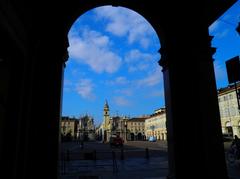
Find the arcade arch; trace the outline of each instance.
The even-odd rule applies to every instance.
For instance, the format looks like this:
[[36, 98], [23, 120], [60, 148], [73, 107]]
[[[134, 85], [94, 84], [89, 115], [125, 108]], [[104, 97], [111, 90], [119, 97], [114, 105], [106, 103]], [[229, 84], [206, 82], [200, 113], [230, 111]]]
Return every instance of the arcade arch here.
[[[4, 30], [2, 34], [3, 40], [1, 44], [8, 53], [3, 53], [10, 65], [5, 68], [9, 70], [9, 75], [5, 81], [9, 82], [6, 102], [1, 109], [3, 118], [1, 127], [7, 131], [1, 135], [1, 160], [7, 168], [2, 174], [11, 178], [17, 178], [32, 179], [32, 175], [36, 178], [46, 178], [46, 172], [49, 178], [54, 179], [58, 178], [57, 172], [58, 144], [59, 122], [61, 107], [61, 84], [64, 62], [67, 58], [67, 49], [68, 45], [67, 34], [74, 21], [82, 14], [88, 10], [96, 7], [106, 5], [123, 6], [138, 12], [150, 22], [160, 37], [161, 45], [161, 58], [160, 63], [163, 68], [164, 83], [167, 113], [169, 164], [169, 178], [192, 178], [192, 173], [197, 173], [200, 178], [228, 178], [222, 142], [218, 105], [212, 57], [214, 50], [211, 46], [211, 38], [208, 32], [208, 26], [233, 4], [236, 0], [222, 1], [201, 1], [195, 2], [172, 1], [124, 0], [120, 1], [116, 0], [68, 1], [64, 0], [57, 3], [53, 2], [38, 1], [37, 4], [24, 1], [1, 2], [1, 11], [0, 16], [3, 20], [0, 25]], [[182, 136], [191, 136], [194, 140], [183, 139]], [[9, 125], [14, 127], [11, 133], [7, 132]], [[15, 64], [16, 60], [22, 68]], [[186, 112], [187, 107], [192, 114]], [[16, 48], [7, 48], [12, 46]]]

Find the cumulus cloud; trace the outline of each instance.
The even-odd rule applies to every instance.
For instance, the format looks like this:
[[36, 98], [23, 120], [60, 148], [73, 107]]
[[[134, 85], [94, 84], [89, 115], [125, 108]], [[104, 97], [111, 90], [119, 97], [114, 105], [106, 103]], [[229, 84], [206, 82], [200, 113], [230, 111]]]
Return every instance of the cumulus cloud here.
[[145, 77], [145, 78], [138, 80], [136, 81], [138, 82], [136, 82], [139, 87], [150, 86], [154, 86], [160, 84], [162, 81], [162, 73], [159, 67], [158, 68], [157, 67], [153, 73], [149, 73], [148, 76]]
[[76, 90], [79, 95], [83, 98], [85, 99], [94, 100], [96, 98], [93, 92], [93, 88], [94, 88], [93, 82], [89, 79], [81, 79], [76, 85]]
[[221, 31], [220, 31], [214, 35], [216, 39], [217, 38], [223, 38], [228, 34], [230, 30], [229, 29], [225, 29]]
[[117, 77], [113, 80], [106, 81], [106, 84], [113, 85], [126, 85], [130, 82], [125, 78], [127, 77], [120, 76], [118, 77]]
[[214, 67], [215, 77], [217, 81], [221, 81], [221, 80], [225, 79], [226, 75], [227, 76], [225, 68], [225, 66], [223, 67], [220, 63], [219, 61], [214, 61]]
[[212, 33], [216, 31], [219, 27], [220, 25], [220, 21], [218, 20], [216, 21], [212, 24], [209, 26], [209, 32]]
[[227, 28], [220, 25], [224, 22], [220, 22], [225, 20], [218, 20], [214, 22], [209, 28], [209, 33], [213, 35], [215, 39], [216, 38], [218, 38], [219, 39], [224, 37], [228, 34], [230, 30]]
[[152, 36], [156, 34], [154, 30], [148, 21], [145, 20], [142, 16], [135, 12], [126, 8], [121, 7], [103, 6], [105, 7], [100, 7], [95, 9], [95, 13], [98, 19], [106, 19], [108, 22], [105, 30], [117, 36], [127, 36], [128, 40], [128, 43], [132, 44], [132, 43], [136, 42], [140, 44], [143, 48], [147, 48], [149, 45], [151, 37]]
[[121, 96], [117, 96], [119, 97], [114, 97], [114, 101], [116, 105], [121, 106], [126, 106], [124, 107], [131, 106], [131, 102], [125, 98]]
[[89, 65], [93, 71], [97, 72], [98, 73], [106, 72], [108, 73], [112, 73], [116, 72], [119, 68], [121, 64], [121, 57], [110, 49], [111, 43], [108, 36], [103, 35], [100, 33], [86, 28], [81, 31], [79, 35], [78, 36], [76, 32], [70, 32], [69, 39], [70, 45], [68, 49], [69, 53], [69, 56], [77, 61], [77, 62]]
[[158, 57], [159, 59], [158, 54], [156, 54], [144, 53], [140, 51], [138, 49], [134, 49], [130, 51], [125, 55], [124, 60], [128, 65], [128, 71], [131, 72], [147, 70], [156, 60]]
[[154, 59], [154, 55], [152, 54], [140, 52], [138, 49], [134, 49], [130, 51], [126, 54], [125, 59], [125, 60], [127, 63], [131, 63], [136, 61], [143, 60], [149, 61]]
[[128, 96], [132, 96], [134, 92], [134, 90], [130, 88], [126, 89], [118, 89], [114, 91], [115, 93]]
[[155, 98], [158, 97], [163, 97], [164, 99], [164, 90], [163, 89], [159, 89], [159, 90], [156, 89], [152, 91], [148, 94], [147, 93], [147, 97]]
[[71, 80], [64, 78], [64, 84], [63, 82], [64, 88], [65, 93], [66, 92], [70, 92], [72, 89], [73, 84]]

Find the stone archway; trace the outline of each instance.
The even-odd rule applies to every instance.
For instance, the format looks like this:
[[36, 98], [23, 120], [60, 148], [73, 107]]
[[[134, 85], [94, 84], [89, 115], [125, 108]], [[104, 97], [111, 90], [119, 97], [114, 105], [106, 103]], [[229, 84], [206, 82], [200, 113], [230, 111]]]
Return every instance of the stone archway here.
[[[1, 44], [4, 50], [0, 55], [5, 61], [1, 67], [7, 70], [4, 86], [7, 90], [3, 92], [4, 99], [0, 106], [1, 124], [1, 160], [5, 165], [6, 169], [2, 174], [10, 179], [31, 179], [46, 178], [46, 172], [49, 178], [58, 179], [58, 169], [57, 162], [58, 158], [59, 122], [61, 110], [61, 97], [62, 79], [64, 63], [67, 57], [67, 49], [68, 45], [67, 34], [73, 22], [82, 14], [88, 10], [98, 6], [111, 5], [127, 7], [143, 15], [153, 26], [160, 38], [161, 44], [161, 59], [160, 63], [163, 68], [166, 105], [168, 151], [169, 155], [169, 178], [193, 178], [190, 172], [198, 174], [199, 178], [227, 178], [227, 174], [221, 135], [221, 128], [213, 67], [213, 58], [214, 48], [211, 48], [211, 38], [208, 33], [208, 26], [233, 4], [236, 0], [222, 1], [203, 1], [195, 2], [170, 1], [124, 0], [120, 1], [116, 0], [69, 1], [65, 0], [57, 2], [50, 2], [40, 1], [28, 4], [24, 1], [1, 2], [0, 25]], [[182, 136], [190, 136], [199, 142], [191, 140], [182, 140]], [[11, 133], [7, 132], [10, 125], [13, 129]], [[188, 146], [194, 147], [194, 151], [189, 150]], [[191, 112], [186, 113], [186, 108]], [[193, 121], [192, 115], [196, 116]]]
[[130, 133], [130, 137], [131, 141], [134, 141], [135, 139], [134, 135], [135, 137], [134, 133]]
[[143, 136], [142, 133], [138, 133], [137, 136], [137, 140], [143, 140]]
[[238, 123], [238, 136], [240, 139], [240, 120]]
[[226, 130], [227, 134], [228, 134], [233, 137], [233, 130], [232, 125], [230, 121], [228, 121], [227, 123], [226, 121], [225, 127], [226, 125]]
[[[162, 57], [159, 63], [162, 67], [164, 78], [164, 87], [167, 112], [166, 111], [167, 123], [167, 128], [168, 136], [164, 133], [162, 137], [168, 140], [169, 168], [169, 178], [182, 177], [190, 177], [190, 174], [178, 169], [183, 166], [178, 165], [184, 162], [184, 166], [195, 173], [200, 173], [203, 177], [210, 176], [208, 177], [227, 176], [223, 147], [221, 141], [221, 129], [217, 99], [217, 91], [216, 89], [212, 55], [214, 54], [215, 49], [211, 47], [211, 38], [208, 33], [208, 27], [214, 18], [214, 15], [209, 17], [202, 12], [203, 4], [200, 3], [196, 9], [187, 12], [195, 17], [195, 21], [190, 20], [186, 15], [181, 13], [183, 6], [179, 4], [181, 8], [174, 8], [167, 3], [162, 6], [155, 9], [152, 3], [145, 2], [144, 6], [134, 3], [130, 3], [126, 2], [119, 2], [119, 6], [127, 7], [137, 12], [147, 19], [153, 27], [160, 38], [161, 46], [160, 52]], [[182, 21], [176, 21], [168, 12], [164, 11], [163, 7], [173, 9], [175, 14]], [[181, 140], [183, 136], [189, 136], [189, 134], [198, 141], [198, 145], [190, 140]], [[192, 122], [192, 114], [202, 114], [196, 116], [195, 120], [206, 124], [199, 126]], [[192, 145], [197, 151], [190, 153], [186, 146]], [[217, 170], [212, 170], [212, 165], [216, 166]], [[182, 113], [187, 109], [192, 112], [186, 113]], [[209, 154], [212, 158], [206, 158]], [[169, 21], [174, 21], [174, 23], [169, 23]], [[175, 27], [182, 27], [177, 29], [177, 32]], [[195, 153], [200, 153], [196, 157]], [[188, 91], [187, 96], [185, 95], [186, 91]], [[209, 136], [215, 136], [210, 139]], [[177, 141], [183, 141], [181, 144]], [[188, 31], [193, 28], [194, 26], [194, 30]], [[148, 9], [152, 9], [151, 13]], [[158, 12], [157, 15], [153, 12]], [[203, 170], [207, 172], [200, 172]], [[220, 175], [219, 170], [222, 172]]]

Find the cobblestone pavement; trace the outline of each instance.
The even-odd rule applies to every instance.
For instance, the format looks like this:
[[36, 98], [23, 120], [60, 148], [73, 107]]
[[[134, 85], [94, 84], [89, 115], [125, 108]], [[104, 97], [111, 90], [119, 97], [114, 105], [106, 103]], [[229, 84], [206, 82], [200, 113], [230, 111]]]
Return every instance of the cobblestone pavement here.
[[[89, 178], [96, 179], [94, 178], [103, 179], [125, 179], [129, 178], [140, 179], [159, 179], [166, 178], [168, 171], [167, 144], [166, 142], [159, 142], [153, 143], [145, 141], [137, 141], [135, 142], [129, 142], [122, 148], [124, 149], [113, 147], [115, 148], [111, 148], [108, 144], [89, 142], [84, 144], [84, 149], [81, 149], [79, 144], [74, 143], [70, 143], [62, 145], [62, 151], [66, 153], [68, 149], [70, 153], [78, 155], [79, 157], [79, 153], [83, 152], [88, 152], [96, 150], [96, 160], [80, 160], [73, 156], [70, 161], [65, 162], [64, 166], [65, 175], [62, 172], [61, 179], [79, 179], [83, 178], [88, 179]], [[227, 162], [229, 177], [229, 179], [240, 179], [240, 170], [239, 165], [229, 165]], [[113, 150], [116, 156], [116, 160], [112, 160], [112, 152]], [[146, 151], [147, 147], [149, 151], [149, 158], [147, 158]], [[225, 151], [227, 151], [229, 144], [225, 144]], [[63, 165], [61, 165], [61, 171], [63, 171]]]
[[97, 178], [106, 179], [125, 179], [129, 178], [140, 179], [157, 178], [161, 177], [166, 178], [168, 171], [167, 164], [168, 166], [166, 159], [162, 158], [153, 158], [149, 159], [139, 158], [133, 158], [129, 159], [123, 160], [118, 160], [116, 161], [117, 165], [117, 168], [113, 168], [112, 164], [112, 160], [100, 160], [95, 162], [87, 161], [81, 162], [81, 166], [83, 164], [88, 164], [88, 167], [79, 167], [79, 161], [77, 161], [69, 163], [71, 171], [66, 171], [66, 175], [62, 175], [61, 179], [78, 179], [80, 175], [80, 177], [86, 178], [90, 176]]

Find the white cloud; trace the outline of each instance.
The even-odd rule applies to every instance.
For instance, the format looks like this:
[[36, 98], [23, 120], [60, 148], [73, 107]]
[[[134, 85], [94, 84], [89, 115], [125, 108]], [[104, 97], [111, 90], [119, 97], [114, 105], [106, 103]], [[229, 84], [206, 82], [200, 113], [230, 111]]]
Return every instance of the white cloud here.
[[229, 29], [225, 29], [221, 31], [220, 31], [214, 35], [216, 39], [217, 38], [223, 38], [229, 33]]
[[143, 71], [148, 69], [149, 68], [149, 64], [135, 64], [137, 65], [129, 66], [128, 71], [129, 72]]
[[133, 49], [125, 55], [124, 60], [128, 65], [128, 71], [131, 72], [141, 71], [146, 70], [155, 63], [157, 58], [159, 58], [158, 55], [160, 54], [153, 54], [140, 52], [138, 49]]
[[64, 78], [64, 86], [72, 86], [72, 81], [68, 79]]
[[224, 23], [220, 20], [215, 21], [210, 27], [209, 25], [209, 33], [215, 37], [213, 38], [217, 38], [219, 39], [224, 37], [228, 34], [230, 30], [224, 26], [221, 26], [222, 23]]
[[114, 79], [115, 80], [106, 81], [106, 84], [113, 85], [125, 85], [129, 83], [129, 81], [125, 78], [127, 77], [120, 76]]
[[76, 85], [76, 90], [79, 95], [83, 98], [85, 99], [94, 100], [96, 98], [94, 94], [93, 93], [93, 86], [94, 88], [93, 82], [89, 79], [81, 79]]
[[118, 94], [122, 94], [128, 96], [132, 96], [133, 94], [133, 89], [129, 89], [131, 88], [127, 89], [118, 89], [114, 91], [114, 92]]
[[148, 74], [148, 76], [144, 78], [137, 81], [137, 85], [140, 87], [149, 86], [153, 86], [157, 85], [162, 82], [163, 78], [162, 80], [162, 73], [160, 69], [160, 67], [157, 67], [153, 73]]
[[158, 89], [160, 90], [155, 90], [151, 91], [148, 95], [147, 93], [147, 97], [155, 98], [158, 97], [163, 97], [164, 99], [164, 90], [162, 89]]
[[63, 87], [64, 85], [64, 91], [66, 92], [70, 92], [72, 89], [73, 84], [71, 80], [64, 78]]
[[117, 36], [127, 36], [129, 44], [131, 44], [135, 42], [139, 43], [143, 48], [147, 48], [149, 45], [152, 36], [156, 34], [154, 30], [148, 21], [145, 20], [142, 16], [135, 12], [126, 8], [121, 7], [103, 6], [105, 7], [100, 7], [95, 9], [95, 14], [96, 12], [97, 19], [103, 19], [101, 18], [108, 20], [109, 22], [106, 26], [106, 31], [107, 31]]
[[220, 21], [218, 20], [217, 19], [214, 23], [209, 26], [209, 32], [212, 33], [216, 31], [219, 27], [220, 25]]
[[114, 97], [114, 101], [116, 105], [121, 106], [125, 106], [126, 107], [131, 106], [131, 102], [125, 98], [124, 97], [118, 96], [119, 97]]
[[77, 61], [77, 62], [89, 65], [93, 71], [97, 72], [98, 73], [106, 72], [108, 73], [112, 73], [116, 72], [119, 68], [121, 64], [121, 57], [112, 51], [110, 49], [111, 43], [108, 37], [103, 35], [100, 33], [86, 28], [82, 32], [78, 37], [75, 32], [70, 32], [69, 39], [70, 45], [68, 49], [69, 53], [69, 56]]
[[134, 49], [132, 50], [125, 55], [125, 59], [124, 60], [128, 63], [137, 62], [135, 61], [144, 60], [149, 61], [154, 59], [155, 55], [147, 53], [143, 53], [141, 52], [137, 49]]
[[226, 73], [225, 67], [222, 66], [219, 61], [214, 61], [214, 69], [216, 81], [222, 81], [224, 78], [225, 80], [225, 78], [227, 74]]

